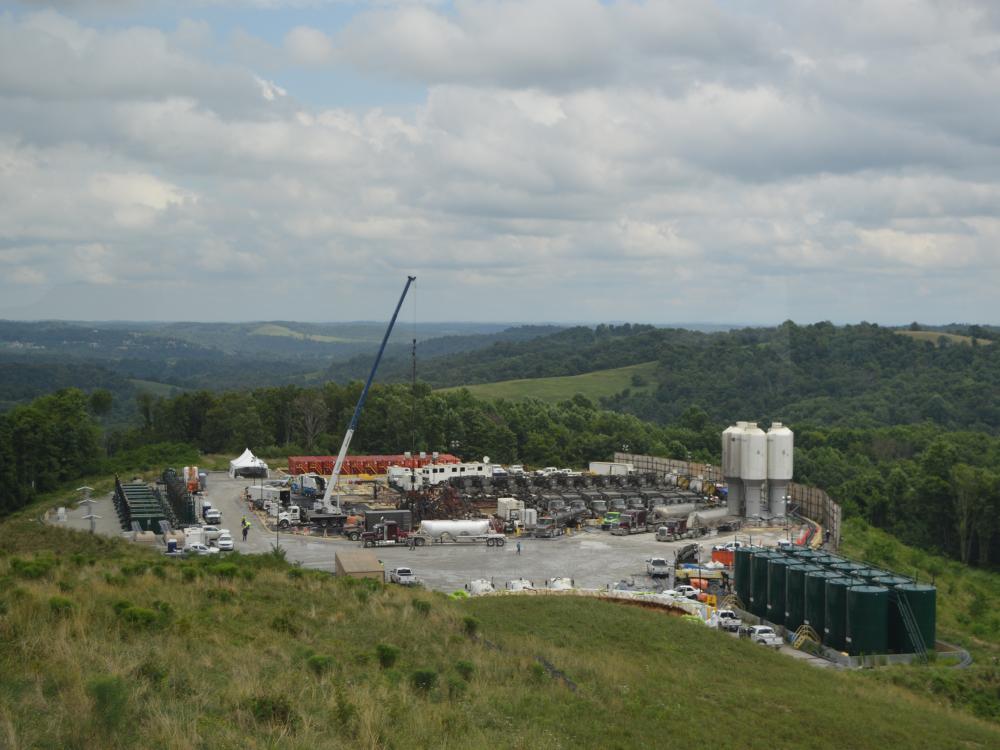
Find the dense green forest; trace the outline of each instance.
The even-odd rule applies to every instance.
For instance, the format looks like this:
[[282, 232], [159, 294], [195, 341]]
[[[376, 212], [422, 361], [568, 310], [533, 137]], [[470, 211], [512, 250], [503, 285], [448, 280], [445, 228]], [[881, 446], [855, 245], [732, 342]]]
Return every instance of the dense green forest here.
[[976, 345], [956, 343], [952, 339], [920, 340], [901, 335], [894, 329], [868, 324], [838, 327], [826, 322], [803, 326], [788, 322], [774, 328], [753, 328], [711, 333], [630, 325], [574, 328], [526, 342], [505, 342], [471, 354], [456, 354], [420, 363], [420, 377], [437, 388], [514, 379], [571, 375], [655, 360], [654, 387], [625, 391], [603, 400], [601, 406], [662, 424], [672, 424], [693, 404], [698, 404], [720, 423], [753, 414], [801, 424], [875, 427], [931, 421], [948, 429], [1000, 430], [1000, 347], [988, 342], [998, 338], [995, 330], [977, 326], [952, 329], [976, 335]]
[[[318, 389], [288, 386], [221, 393], [197, 390], [165, 399], [139, 394], [140, 424], [130, 429], [108, 431], [102, 438], [98, 420], [111, 407], [100, 391], [88, 397], [76, 390], [63, 391], [0, 415], [0, 459], [4, 476], [0, 509], [19, 508], [37, 492], [84, 473], [187, 454], [193, 462], [199, 453], [237, 453], [247, 446], [268, 456], [336, 452], [362, 386], [329, 383]], [[824, 488], [844, 506], [846, 515], [860, 517], [908, 542], [984, 566], [1000, 562], [1000, 439], [984, 431], [950, 431], [932, 421], [888, 427], [822, 427], [790, 423], [797, 433], [796, 480]], [[478, 400], [465, 391], [439, 393], [420, 383], [416, 389], [397, 384], [374, 386], [352, 447], [358, 453], [393, 453], [408, 449], [450, 451], [470, 460], [489, 455], [494, 461], [577, 466], [611, 457], [616, 449], [717, 463], [722, 424], [700, 407], [691, 406], [668, 427], [602, 409], [581, 395], [557, 404]]]
[[[22, 322], [0, 320], [0, 412], [62, 388], [75, 387], [88, 392], [102, 387], [115, 395], [114, 408], [106, 421], [119, 426], [135, 421], [137, 393], [145, 389], [157, 395], [170, 388], [219, 391], [291, 384], [307, 385], [323, 381], [323, 372], [334, 360], [344, 382], [365, 377], [384, 331], [384, 323], [307, 324], [280, 321], [249, 323], [80, 323], [56, 321]], [[408, 380], [412, 371], [412, 338], [416, 332], [421, 359], [430, 359], [489, 346], [499, 342], [522, 342], [561, 330], [558, 326], [506, 326], [502, 324], [430, 323], [417, 327], [399, 325], [387, 348], [387, 354]]]

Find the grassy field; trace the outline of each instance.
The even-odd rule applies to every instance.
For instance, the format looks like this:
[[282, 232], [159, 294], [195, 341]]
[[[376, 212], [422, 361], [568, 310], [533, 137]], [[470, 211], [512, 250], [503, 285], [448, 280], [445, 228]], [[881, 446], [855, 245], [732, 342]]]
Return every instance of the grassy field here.
[[[929, 341], [938, 345], [942, 337], [952, 343], [969, 345], [973, 342], [970, 336], [932, 331], [921, 331], [897, 330], [895, 333], [920, 341]], [[988, 339], [981, 339], [976, 339], [977, 345], [988, 345], [993, 342]]]
[[[629, 387], [634, 392], [642, 392], [655, 387], [654, 377], [656, 366], [655, 361], [636, 365], [599, 371], [573, 376], [510, 380], [491, 383], [462, 386], [479, 398], [518, 400], [533, 398], [553, 403], [568, 399], [579, 393], [595, 401], [602, 397], [611, 396]], [[645, 380], [646, 386], [632, 386], [632, 377], [637, 374]], [[457, 390], [456, 387], [441, 390]]]
[[287, 327], [275, 324], [265, 324], [258, 327], [251, 332], [254, 335], [284, 337], [294, 338], [300, 340], [307, 340], [325, 343], [345, 343], [351, 341], [350, 339], [318, 334], [309, 334], [293, 330]]

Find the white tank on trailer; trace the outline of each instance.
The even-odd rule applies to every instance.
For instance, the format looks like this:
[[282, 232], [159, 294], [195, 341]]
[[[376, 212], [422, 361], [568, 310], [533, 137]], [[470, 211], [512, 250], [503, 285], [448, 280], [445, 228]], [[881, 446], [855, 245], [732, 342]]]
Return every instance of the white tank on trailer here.
[[707, 527], [712, 528], [716, 526], [720, 520], [729, 517], [728, 508], [714, 508], [712, 509], [694, 511], [689, 514], [687, 524], [689, 528]]
[[678, 518], [686, 516], [696, 509], [696, 503], [678, 503], [671, 505], [657, 505], [653, 507], [652, 514], [655, 519]]
[[437, 539], [446, 534], [452, 537], [465, 536], [476, 536], [490, 533], [490, 523], [488, 519], [474, 519], [472, 520], [427, 520], [422, 522], [420, 526], [420, 533], [427, 536]]
[[780, 422], [774, 422], [767, 434], [767, 471], [769, 507], [771, 516], [781, 518], [786, 515], [788, 485], [793, 476], [794, 433]]
[[758, 427], [756, 422], [749, 422], [741, 436], [741, 476], [744, 488], [745, 516], [749, 518], [762, 516], [762, 498], [763, 484], [767, 477], [767, 437], [763, 430]]

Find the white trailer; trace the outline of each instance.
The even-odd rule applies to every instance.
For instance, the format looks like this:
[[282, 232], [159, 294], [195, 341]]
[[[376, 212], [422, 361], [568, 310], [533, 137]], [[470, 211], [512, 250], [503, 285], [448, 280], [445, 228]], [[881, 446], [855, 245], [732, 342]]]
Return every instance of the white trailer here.
[[626, 476], [634, 472], [634, 467], [632, 464], [615, 462], [590, 462], [589, 467], [590, 473], [598, 475], [615, 476]]

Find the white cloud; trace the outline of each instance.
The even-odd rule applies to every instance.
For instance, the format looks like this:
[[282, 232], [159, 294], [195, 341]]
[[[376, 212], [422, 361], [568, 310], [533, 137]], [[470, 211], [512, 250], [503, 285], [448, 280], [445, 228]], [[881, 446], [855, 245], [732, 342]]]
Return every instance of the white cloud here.
[[[340, 30], [297, 26], [277, 32], [279, 46], [246, 32], [183, 18], [169, 34], [150, 26], [94, 25], [52, 12], [0, 15], [0, 285], [95, 285], [104, 293], [79, 297], [110, 318], [111, 289], [167, 284], [190, 292], [189, 317], [380, 318], [377, 291], [414, 268], [428, 286], [428, 317], [575, 319], [594, 317], [665, 319], [880, 317], [920, 318], [906, 301], [914, 285], [939, 283], [943, 294], [929, 302], [944, 318], [995, 318], [1000, 206], [996, 131], [1000, 44], [996, 21], [974, 2], [951, 11], [938, 2], [875, 5], [862, 23], [821, 2], [741, 14], [720, 3], [489, 0], [434, 7], [417, 4], [358, 11]], [[377, 85], [383, 75], [424, 86], [420, 101], [354, 108], [313, 102], [303, 81], [328, 75], [332, 101], [339, 86]], [[871, 283], [879, 278], [878, 299], [851, 307], [843, 298]], [[723, 311], [706, 288], [728, 290], [734, 300]], [[302, 294], [289, 275], [332, 294]], [[813, 284], [816, 294], [800, 295], [796, 287]]]
[[297, 26], [288, 32], [284, 38], [284, 48], [294, 62], [305, 65], [321, 65], [331, 61], [333, 54], [333, 42], [321, 31], [313, 28], [302, 26]]

